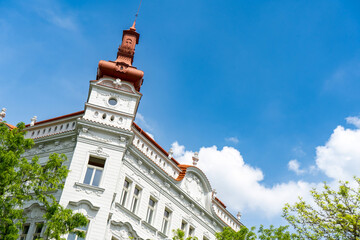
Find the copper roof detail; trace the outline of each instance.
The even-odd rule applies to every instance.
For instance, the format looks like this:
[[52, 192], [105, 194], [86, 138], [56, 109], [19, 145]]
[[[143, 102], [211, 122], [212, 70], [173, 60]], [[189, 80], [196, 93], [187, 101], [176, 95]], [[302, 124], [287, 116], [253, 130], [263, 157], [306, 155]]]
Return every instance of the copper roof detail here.
[[132, 65], [135, 52], [135, 46], [139, 43], [139, 39], [140, 35], [136, 30], [134, 21], [132, 27], [128, 30], [124, 30], [123, 33], [122, 42], [118, 49], [116, 61], [107, 61], [101, 60], [99, 61], [97, 79], [99, 79], [104, 76], [110, 76], [108, 77], [118, 78], [122, 80], [131, 82], [134, 86], [138, 92], [143, 82], [143, 78], [144, 72], [138, 69]]

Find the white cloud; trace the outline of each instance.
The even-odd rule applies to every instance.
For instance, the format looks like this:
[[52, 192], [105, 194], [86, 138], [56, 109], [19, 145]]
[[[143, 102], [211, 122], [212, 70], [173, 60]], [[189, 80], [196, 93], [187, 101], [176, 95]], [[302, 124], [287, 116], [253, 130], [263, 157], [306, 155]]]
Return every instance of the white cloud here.
[[288, 163], [288, 169], [295, 172], [298, 175], [305, 173], [305, 170], [301, 169], [300, 168], [300, 164], [295, 158], [294, 160], [290, 160]]
[[176, 158], [180, 157], [185, 154], [185, 146], [181, 145], [178, 145], [180, 144], [176, 141], [177, 142], [172, 143], [171, 147], [173, 151], [173, 156]]
[[239, 143], [239, 139], [236, 137], [228, 137], [230, 138], [225, 138], [226, 141], [229, 142], [236, 144]]
[[359, 176], [360, 170], [360, 129], [346, 129], [342, 126], [338, 126], [333, 132], [328, 141], [324, 146], [320, 146], [316, 148], [316, 163], [318, 168], [322, 171], [329, 177], [336, 180], [351, 180], [354, 175]]
[[74, 31], [78, 29], [75, 19], [75, 15], [71, 13], [67, 12], [65, 12], [57, 1], [51, 1], [51, 4], [49, 1], [41, 0], [34, 0], [36, 1], [31, 1], [31, 3], [23, 3], [27, 8], [31, 9], [39, 15], [39, 16], [55, 26], [68, 30]]
[[[308, 202], [313, 202], [309, 192], [314, 187], [322, 190], [322, 182], [296, 181], [281, 182], [273, 185], [265, 185], [263, 181], [265, 177], [262, 170], [246, 163], [240, 152], [235, 148], [226, 146], [219, 150], [215, 145], [211, 147], [202, 147], [199, 151], [199, 161], [198, 166], [207, 176], [213, 188], [217, 190], [219, 198], [224, 201], [231, 211], [246, 211], [246, 213], [256, 215], [258, 219], [270, 219], [279, 218], [283, 207], [285, 203], [293, 203], [298, 201], [298, 196], [302, 196]], [[360, 168], [360, 129], [346, 129], [339, 125], [333, 132], [325, 144], [316, 148], [316, 156], [314, 164], [310, 165], [308, 169], [302, 169], [299, 162], [296, 159], [289, 161], [288, 168], [298, 174], [301, 174], [306, 172], [314, 174], [322, 173], [330, 178], [329, 185], [335, 189], [338, 184], [338, 180], [351, 180], [354, 175], [359, 176]], [[185, 164], [192, 164], [193, 151], [186, 151], [185, 146], [181, 145], [177, 142], [172, 143], [174, 155], [179, 162]], [[352, 118], [347, 122], [357, 123], [358, 118]]]
[[352, 124], [358, 128], [360, 128], [360, 121], [359, 117], [347, 117], [346, 119], [347, 123]]
[[[239, 151], [232, 147], [225, 147], [220, 150], [215, 146], [210, 147], [202, 147], [199, 152], [199, 156], [200, 160], [198, 164], [199, 168], [203, 170], [207, 177], [208, 177], [213, 188], [217, 189], [218, 195], [227, 205], [231, 206], [231, 209], [240, 210], [244, 209], [261, 212], [262, 216], [272, 217], [280, 213], [285, 203], [297, 200], [297, 195], [307, 195], [312, 185], [302, 181], [277, 184], [271, 187], [264, 186], [261, 182], [264, 178], [263, 172], [259, 169], [246, 164]], [[182, 154], [177, 156], [177, 160], [186, 164], [191, 164], [193, 152], [189, 151], [185, 151], [185, 147], [176, 142], [172, 145], [180, 149]]]
[[142, 114], [138, 112], [136, 115], [136, 120], [138, 120], [141, 128], [146, 128], [144, 129], [152, 130], [152, 128], [145, 119], [145, 118]]

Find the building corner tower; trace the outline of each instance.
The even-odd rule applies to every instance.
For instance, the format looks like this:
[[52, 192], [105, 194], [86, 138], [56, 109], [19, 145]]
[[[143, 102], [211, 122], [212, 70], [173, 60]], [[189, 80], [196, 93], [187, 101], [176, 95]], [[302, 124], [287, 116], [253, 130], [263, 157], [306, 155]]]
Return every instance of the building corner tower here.
[[[132, 65], [135, 52], [135, 47], [139, 40], [140, 34], [136, 32], [135, 24], [128, 30], [124, 30], [121, 44], [118, 49], [116, 61], [99, 61], [96, 80], [90, 81], [90, 85], [88, 97], [84, 110], [83, 116], [77, 119], [78, 134], [72, 160], [69, 169], [71, 170], [67, 179], [60, 199], [60, 203], [86, 215], [90, 222], [87, 232], [89, 239], [108, 239], [109, 225], [115, 210], [115, 202], [120, 202], [120, 192], [122, 188], [121, 184], [124, 180], [124, 176], [121, 172], [125, 152], [135, 135], [131, 131], [141, 96], [140, 90], [143, 80], [144, 73]], [[126, 228], [128, 237], [138, 237], [136, 233]]]

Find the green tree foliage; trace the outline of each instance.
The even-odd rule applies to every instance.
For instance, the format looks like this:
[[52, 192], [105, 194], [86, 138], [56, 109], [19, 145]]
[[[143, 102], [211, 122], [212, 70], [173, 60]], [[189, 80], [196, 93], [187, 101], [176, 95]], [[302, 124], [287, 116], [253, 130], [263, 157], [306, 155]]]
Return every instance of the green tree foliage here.
[[349, 182], [340, 182], [339, 190], [332, 190], [325, 182], [321, 193], [313, 189], [311, 193], [315, 204], [306, 203], [301, 197], [299, 201], [292, 206], [288, 204], [284, 207], [283, 215], [285, 218], [294, 228], [303, 239], [320, 239], [339, 240], [343, 239], [356, 240], [360, 239], [360, 178], [354, 178], [355, 180], [356, 187], [350, 187]]
[[255, 230], [255, 226], [250, 229], [244, 226], [241, 226], [241, 229], [237, 232], [233, 230], [233, 229], [229, 227], [225, 227], [222, 232], [220, 232], [216, 233], [216, 239], [219, 240], [253, 240], [258, 239], [255, 237], [257, 237], [254, 231]]
[[63, 188], [65, 179], [69, 171], [63, 164], [67, 159], [63, 153], [61, 155], [54, 153], [50, 155], [48, 161], [42, 165], [39, 162], [39, 158], [36, 156], [29, 160], [21, 156], [25, 151], [31, 149], [34, 144], [33, 139], [25, 139], [24, 123], [19, 123], [15, 129], [11, 130], [4, 124], [0, 122], [0, 239], [9, 240], [14, 240], [18, 238], [18, 233], [26, 219], [23, 208], [25, 203], [33, 200], [44, 206], [46, 210], [44, 217], [46, 221], [45, 237], [58, 240], [62, 234], [73, 232], [82, 237], [83, 233], [75, 231], [76, 227], [86, 226], [88, 221], [82, 214], [73, 214], [72, 210], [63, 208], [52, 194], [56, 191]]
[[216, 233], [216, 239], [219, 240], [254, 240], [258, 239], [265, 240], [286, 240], [299, 239], [296, 234], [292, 234], [287, 230], [288, 226], [280, 226], [279, 228], [275, 228], [275, 227], [271, 225], [270, 228], [265, 228], [265, 227], [261, 225], [256, 235], [256, 228], [252, 226], [251, 230], [244, 226], [241, 226], [240, 230], [237, 232], [232, 229], [229, 227], [225, 227], [222, 232], [220, 232]]
[[190, 237], [192, 236], [185, 238], [185, 234], [184, 231], [183, 231], [180, 229], [175, 229], [177, 230], [173, 230], [173, 235], [174, 235], [172, 239], [175, 240], [198, 240], [198, 238], [196, 237]]
[[258, 239], [265, 240], [296, 240], [300, 239], [297, 234], [293, 233], [291, 233], [287, 230], [289, 226], [281, 226], [277, 228], [276, 228], [272, 225], [270, 225], [270, 228], [265, 228], [261, 225], [258, 231]]

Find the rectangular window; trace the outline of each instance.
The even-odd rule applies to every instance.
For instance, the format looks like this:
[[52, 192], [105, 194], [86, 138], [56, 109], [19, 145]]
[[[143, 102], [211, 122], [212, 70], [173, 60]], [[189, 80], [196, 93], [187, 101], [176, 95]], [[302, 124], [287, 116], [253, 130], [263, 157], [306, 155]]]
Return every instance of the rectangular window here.
[[79, 237], [75, 234], [74, 233], [70, 233], [67, 238], [67, 240], [84, 240], [86, 237], [87, 232], [89, 224], [88, 225], [83, 227], [78, 228], [74, 229], [85, 233], [85, 237], [83, 238]]
[[133, 197], [131, 205], [131, 209], [130, 210], [134, 213], [136, 213], [139, 201], [140, 195], [141, 190], [140, 189], [137, 185], [134, 190]]
[[105, 159], [98, 158], [96, 157], [91, 156], [90, 155], [88, 164], [87, 169], [84, 180], [84, 183], [87, 184], [95, 186], [99, 186], [101, 178], [105, 163]]
[[187, 222], [186, 222], [183, 220], [181, 224], [181, 229], [185, 234], [186, 235], [187, 226]]
[[162, 224], [162, 228], [161, 229], [162, 233], [167, 234], [168, 228], [169, 225], [171, 212], [167, 209], [166, 210], [165, 208], [164, 213]]
[[126, 202], [130, 187], [130, 181], [126, 179], [125, 179], [123, 188], [121, 196], [120, 203], [123, 206], [125, 206]]
[[35, 224], [35, 231], [33, 236], [33, 240], [35, 240], [41, 237], [41, 234], [44, 224], [43, 222], [39, 222]]
[[20, 240], [25, 240], [28, 234], [30, 228], [30, 224], [25, 224], [23, 225], [22, 234], [20, 236]]
[[150, 198], [149, 201], [147, 213], [146, 220], [149, 224], [151, 224], [153, 220], [154, 216], [155, 209], [156, 203], [156, 201], [154, 199]]
[[189, 234], [188, 235], [189, 237], [193, 237], [195, 232], [195, 228], [191, 226], [189, 228]]

